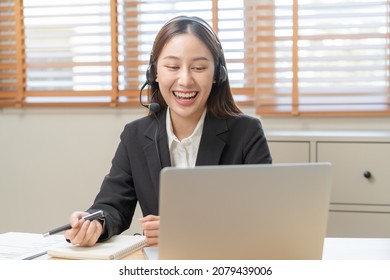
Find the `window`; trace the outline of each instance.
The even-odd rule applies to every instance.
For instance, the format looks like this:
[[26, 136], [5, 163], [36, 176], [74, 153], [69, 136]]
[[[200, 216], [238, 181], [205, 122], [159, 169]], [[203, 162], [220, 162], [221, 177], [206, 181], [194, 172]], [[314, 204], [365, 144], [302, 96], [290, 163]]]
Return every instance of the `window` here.
[[256, 83], [256, 106], [258, 114], [329, 115], [370, 115], [389, 114], [390, 109], [389, 80], [389, 1], [376, 1], [302, 0], [293, 2], [281, 1], [271, 1], [275, 5], [266, 5], [259, 0], [254, 8], [258, 23], [253, 41], [258, 42], [255, 51], [255, 68], [258, 73]]
[[183, 1], [167, 0], [88, 0], [84, 1], [68, 0], [47, 1], [41, 0], [0, 0], [0, 107], [37, 106], [138, 106], [139, 89], [145, 80], [145, 74], [153, 41], [157, 32], [166, 21], [177, 15], [197, 15], [208, 21], [219, 34], [225, 53], [229, 75], [236, 101], [241, 105], [254, 106], [258, 115], [390, 115], [389, 56], [389, 2], [384, 0], [290, 0], [187, 0]]

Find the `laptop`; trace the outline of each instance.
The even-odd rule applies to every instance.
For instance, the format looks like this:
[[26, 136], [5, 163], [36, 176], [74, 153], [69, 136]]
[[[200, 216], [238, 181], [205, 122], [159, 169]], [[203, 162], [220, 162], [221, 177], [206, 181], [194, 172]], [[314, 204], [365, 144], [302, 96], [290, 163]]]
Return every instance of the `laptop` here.
[[170, 167], [163, 169], [160, 175], [160, 225], [159, 246], [145, 248], [146, 258], [153, 259], [187, 260], [266, 259], [321, 259], [326, 232], [331, 189], [331, 163], [297, 163], [293, 164], [201, 166], [193, 168], [176, 168]]

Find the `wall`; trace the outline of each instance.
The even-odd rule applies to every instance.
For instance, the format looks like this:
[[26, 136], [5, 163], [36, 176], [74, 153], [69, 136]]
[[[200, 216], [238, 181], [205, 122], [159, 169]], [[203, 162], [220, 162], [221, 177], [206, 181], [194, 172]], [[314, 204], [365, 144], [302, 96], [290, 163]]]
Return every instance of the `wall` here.
[[[0, 232], [21, 231], [41, 233], [67, 222], [70, 213], [75, 210], [83, 210], [89, 207], [100, 187], [101, 181], [110, 168], [110, 163], [119, 141], [119, 136], [125, 124], [146, 114], [144, 109], [124, 109], [102, 108], [76, 109], [54, 108], [29, 108], [27, 109], [0, 109], [0, 211], [1, 215]], [[390, 122], [388, 117], [367, 118], [262, 118], [265, 130], [390, 130]], [[128, 233], [141, 232], [136, 219]], [[254, 115], [253, 111], [246, 109], [246, 113]]]

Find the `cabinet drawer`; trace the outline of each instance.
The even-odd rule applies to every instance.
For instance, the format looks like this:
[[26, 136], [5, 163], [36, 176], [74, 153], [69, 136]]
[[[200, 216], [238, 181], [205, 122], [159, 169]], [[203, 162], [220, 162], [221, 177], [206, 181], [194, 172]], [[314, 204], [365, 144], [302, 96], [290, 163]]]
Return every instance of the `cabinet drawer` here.
[[390, 238], [390, 213], [370, 213], [348, 212], [332, 212], [332, 210], [329, 214], [327, 232], [327, 237], [360, 237], [383, 238]]
[[[317, 142], [317, 161], [331, 162], [333, 165], [333, 184], [331, 202], [336, 203], [380, 204], [390, 204], [390, 143], [376, 143], [330, 142]], [[365, 172], [369, 172], [372, 177], [368, 178], [364, 176]]]
[[306, 162], [310, 162], [310, 142], [300, 142], [278, 141], [268, 141], [269, 147], [272, 155], [273, 163], [283, 163]]

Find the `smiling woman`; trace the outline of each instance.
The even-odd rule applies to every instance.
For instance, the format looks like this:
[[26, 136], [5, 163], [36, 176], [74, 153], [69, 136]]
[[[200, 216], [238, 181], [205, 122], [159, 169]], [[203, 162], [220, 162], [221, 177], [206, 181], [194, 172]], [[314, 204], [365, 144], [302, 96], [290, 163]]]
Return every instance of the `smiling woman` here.
[[[171, 119], [174, 131], [180, 124], [188, 128], [191, 133], [195, 127], [196, 124], [206, 107], [206, 103], [210, 94], [214, 79], [214, 60], [212, 54], [202, 42], [195, 35], [189, 34], [176, 36], [167, 42], [157, 61], [156, 83], [158, 82], [161, 94], [166, 104], [171, 110]], [[190, 136], [190, 134], [180, 135], [179, 139]], [[190, 55], [195, 53], [197, 57]], [[198, 57], [202, 57], [201, 61]], [[193, 124], [188, 126], [191, 122]], [[170, 55], [175, 54], [176, 56]]]
[[85, 1], [67, 0], [49, 1], [39, 0], [3, 0], [0, 5], [0, 107], [41, 106], [138, 106], [138, 90], [144, 82], [152, 42], [158, 30], [168, 19], [178, 15], [198, 16], [210, 23], [219, 36], [225, 53], [227, 69], [235, 100], [240, 105], [253, 106], [259, 115], [298, 116], [303, 115], [348, 116], [389, 115], [390, 111], [388, 26], [390, 2], [385, 0], [336, 0], [328, 1], [316, 0], [294, 1], [270, 0], [235, 0], [195, 0], [179, 1], [142, 0]]
[[[242, 113], [233, 100], [227, 75], [221, 77], [220, 69], [224, 69], [226, 65], [218, 37], [204, 20], [197, 17], [180, 16], [168, 21], [158, 33], [153, 46], [147, 78], [150, 84], [149, 94], [152, 102], [159, 105], [160, 111], [152, 111], [149, 115], [127, 124], [121, 136], [121, 142], [113, 159], [111, 170], [105, 178], [93, 205], [86, 212], [76, 211], [70, 217], [72, 228], [66, 232], [67, 239], [82, 246], [92, 246], [98, 241], [105, 240], [126, 230], [131, 225], [137, 201], [140, 205], [144, 217], [140, 221], [148, 245], [157, 245], [159, 234], [159, 184], [160, 172], [164, 167], [171, 166], [186, 168], [204, 165], [257, 164], [271, 163], [272, 159], [260, 120]], [[80, 222], [83, 216], [97, 210], [103, 210], [105, 219], [102, 225], [98, 224]]]

